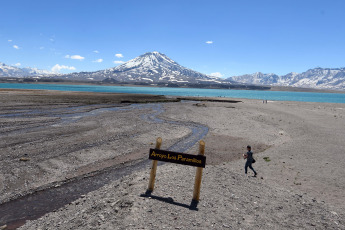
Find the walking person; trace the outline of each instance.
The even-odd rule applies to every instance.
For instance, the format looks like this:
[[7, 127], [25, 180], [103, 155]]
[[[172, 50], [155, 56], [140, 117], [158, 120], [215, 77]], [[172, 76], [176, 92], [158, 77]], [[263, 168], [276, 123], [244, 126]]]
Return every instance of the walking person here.
[[255, 161], [253, 157], [253, 152], [251, 150], [251, 146], [248, 145], [247, 148], [247, 153], [245, 154], [243, 154], [244, 159], [247, 159], [245, 165], [245, 174], [247, 174], [247, 171], [248, 167], [254, 172], [254, 176], [255, 178], [257, 174], [256, 172], [252, 166], [252, 163], [256, 162]]

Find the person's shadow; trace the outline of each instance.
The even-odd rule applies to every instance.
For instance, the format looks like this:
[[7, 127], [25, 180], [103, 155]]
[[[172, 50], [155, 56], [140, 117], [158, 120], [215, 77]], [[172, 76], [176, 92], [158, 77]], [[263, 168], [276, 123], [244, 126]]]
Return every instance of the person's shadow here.
[[170, 204], [176, 205], [182, 207], [187, 208], [191, 210], [198, 211], [197, 204], [198, 206], [198, 201], [192, 200], [190, 205], [181, 203], [180, 202], [176, 202], [170, 197], [162, 197], [154, 195], [152, 195], [152, 191], [147, 190], [145, 193], [140, 195], [140, 197], [151, 197], [149, 198], [164, 202]]

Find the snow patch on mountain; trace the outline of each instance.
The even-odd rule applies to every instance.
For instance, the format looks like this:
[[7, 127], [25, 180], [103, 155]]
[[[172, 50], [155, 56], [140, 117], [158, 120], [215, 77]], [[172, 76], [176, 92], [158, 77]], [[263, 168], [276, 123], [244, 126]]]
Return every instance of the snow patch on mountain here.
[[146, 53], [120, 65], [109, 69], [92, 72], [87, 72], [68, 74], [68, 78], [81, 80], [92, 77], [96, 80], [103, 80], [111, 77], [117, 81], [126, 82], [137, 82], [156, 83], [160, 82], [173, 83], [177, 83], [186, 82], [190, 83], [211, 82], [221, 82], [221, 79], [213, 76], [209, 76], [187, 68], [180, 65], [168, 57], [164, 54], [155, 51]]
[[339, 90], [345, 90], [345, 68], [314, 68], [302, 73], [291, 73], [281, 76], [274, 74], [264, 74], [259, 72], [257, 73], [231, 77], [226, 79], [238, 82], [248, 84], [266, 85], [277, 86], [288, 86], [308, 88], [326, 89]]
[[38, 77], [45, 76], [50, 74], [54, 74], [52, 72], [45, 70], [41, 70], [36, 68], [24, 67], [26, 68], [21, 68], [13, 66], [10, 66], [0, 62], [0, 77]]

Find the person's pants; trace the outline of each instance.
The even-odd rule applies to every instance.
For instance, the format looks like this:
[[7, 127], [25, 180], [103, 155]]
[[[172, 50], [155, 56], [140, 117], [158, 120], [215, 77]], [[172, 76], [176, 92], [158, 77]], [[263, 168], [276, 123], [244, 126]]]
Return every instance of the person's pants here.
[[246, 161], [245, 168], [245, 172], [247, 175], [247, 171], [248, 167], [253, 171], [255, 175], [257, 174], [255, 170], [254, 170], [252, 166], [252, 162], [250, 161]]

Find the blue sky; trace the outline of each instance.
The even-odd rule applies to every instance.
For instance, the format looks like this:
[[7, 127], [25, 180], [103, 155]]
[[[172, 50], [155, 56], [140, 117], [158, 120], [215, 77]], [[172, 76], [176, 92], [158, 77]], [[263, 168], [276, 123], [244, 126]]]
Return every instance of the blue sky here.
[[0, 17], [0, 62], [21, 67], [33, 67], [57, 71], [64, 73], [79, 71], [94, 71], [113, 67], [147, 52], [154, 51], [162, 52], [180, 64], [184, 66], [206, 74], [216, 73], [220, 76], [226, 77], [257, 72], [284, 74], [291, 72], [302, 72], [314, 67], [345, 67], [345, 1], [341, 0], [262, 0], [224, 1], [183, 0], [155, 1], [131, 0], [127, 1], [103, 0], [5, 0], [1, 2]]

